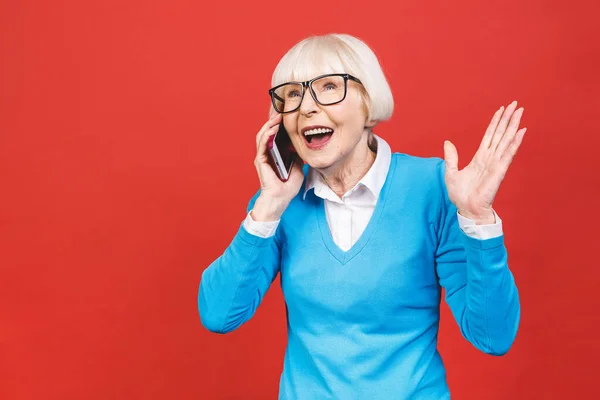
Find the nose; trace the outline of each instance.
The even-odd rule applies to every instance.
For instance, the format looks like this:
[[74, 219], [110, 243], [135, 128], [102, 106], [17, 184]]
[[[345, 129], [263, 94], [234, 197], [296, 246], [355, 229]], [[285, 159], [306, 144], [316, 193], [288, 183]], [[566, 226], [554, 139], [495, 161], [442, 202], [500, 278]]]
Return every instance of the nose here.
[[303, 98], [300, 107], [300, 113], [306, 116], [311, 115], [320, 111], [319, 106], [315, 101], [309, 88], [307, 87]]

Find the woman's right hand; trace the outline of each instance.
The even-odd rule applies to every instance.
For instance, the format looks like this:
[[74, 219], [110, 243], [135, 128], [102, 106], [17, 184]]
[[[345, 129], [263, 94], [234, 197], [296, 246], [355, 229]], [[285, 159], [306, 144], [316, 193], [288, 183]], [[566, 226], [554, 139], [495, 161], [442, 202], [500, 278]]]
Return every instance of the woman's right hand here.
[[261, 188], [261, 192], [254, 205], [251, 215], [254, 220], [263, 222], [279, 220], [281, 216], [291, 201], [298, 193], [304, 180], [304, 175], [302, 170], [303, 162], [298, 155], [295, 161], [289, 179], [285, 182], [281, 181], [269, 162], [269, 157], [267, 153], [267, 143], [270, 137], [276, 134], [279, 128], [279, 124], [283, 123], [281, 114], [277, 113], [262, 127], [256, 136], [256, 142], [257, 152], [254, 162], [260, 182]]

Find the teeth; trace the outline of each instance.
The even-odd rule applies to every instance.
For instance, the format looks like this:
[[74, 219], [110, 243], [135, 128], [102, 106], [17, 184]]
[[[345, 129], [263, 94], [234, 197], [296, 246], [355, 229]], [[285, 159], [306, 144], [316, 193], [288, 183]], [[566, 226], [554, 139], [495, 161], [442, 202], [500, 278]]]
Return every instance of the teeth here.
[[328, 128], [318, 128], [316, 129], [312, 129], [305, 132], [304, 133], [305, 136], [320, 134], [327, 133], [332, 133], [333, 131], [332, 129]]

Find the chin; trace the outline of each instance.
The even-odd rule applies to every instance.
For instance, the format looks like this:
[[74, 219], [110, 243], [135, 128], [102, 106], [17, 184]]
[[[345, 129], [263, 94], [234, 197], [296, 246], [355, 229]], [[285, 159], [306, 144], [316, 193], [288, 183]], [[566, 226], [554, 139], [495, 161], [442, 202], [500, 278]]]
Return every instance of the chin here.
[[339, 162], [343, 155], [336, 142], [330, 141], [322, 150], [315, 150], [309, 149], [303, 142], [301, 158], [312, 168], [320, 170], [326, 170]]
[[319, 155], [317, 156], [307, 157], [304, 161], [312, 168], [319, 170], [325, 170], [329, 168], [333, 165], [339, 160], [331, 156], [323, 155]]

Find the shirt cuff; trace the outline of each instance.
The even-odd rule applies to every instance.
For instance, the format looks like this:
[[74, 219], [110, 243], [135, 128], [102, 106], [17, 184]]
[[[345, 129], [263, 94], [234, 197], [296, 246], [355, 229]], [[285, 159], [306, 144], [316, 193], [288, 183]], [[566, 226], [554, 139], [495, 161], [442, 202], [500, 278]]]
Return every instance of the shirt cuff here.
[[279, 224], [280, 220], [275, 221], [261, 222], [254, 221], [251, 216], [251, 211], [250, 211], [244, 221], [243, 226], [246, 230], [250, 234], [264, 238], [270, 237], [274, 235]]
[[467, 218], [463, 216], [457, 212], [458, 219], [460, 227], [465, 234], [473, 238], [481, 240], [485, 240], [501, 236], [503, 235], [502, 225], [502, 221], [493, 209], [495, 220], [495, 224], [476, 225], [475, 221], [471, 219]]

